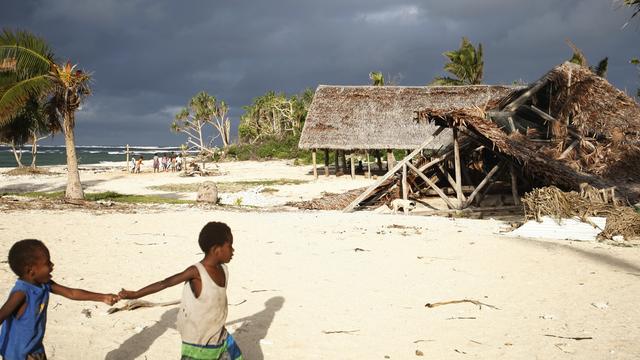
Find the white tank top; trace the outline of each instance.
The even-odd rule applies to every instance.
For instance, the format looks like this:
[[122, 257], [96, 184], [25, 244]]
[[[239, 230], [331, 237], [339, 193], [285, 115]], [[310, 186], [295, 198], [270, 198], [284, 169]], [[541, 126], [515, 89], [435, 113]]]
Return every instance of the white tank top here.
[[228, 308], [226, 289], [228, 285], [228, 271], [226, 265], [220, 264], [225, 274], [225, 287], [221, 287], [216, 284], [210, 276], [202, 264], [199, 262], [194, 265], [198, 270], [200, 275], [202, 286], [200, 296], [196, 299], [188, 281], [184, 285], [180, 309], [178, 314], [177, 323], [177, 327], [181, 335], [183, 342], [198, 345], [216, 345], [225, 340], [227, 334], [224, 328], [226, 321]]

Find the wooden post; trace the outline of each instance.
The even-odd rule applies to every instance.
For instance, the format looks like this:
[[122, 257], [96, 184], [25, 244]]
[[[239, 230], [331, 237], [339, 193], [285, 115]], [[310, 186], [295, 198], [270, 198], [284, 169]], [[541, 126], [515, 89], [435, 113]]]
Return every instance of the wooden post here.
[[342, 172], [345, 173], [347, 172], [346, 155], [346, 151], [342, 149], [341, 154], [342, 168]]
[[[406, 163], [404, 163], [402, 169], [402, 194], [403, 200], [407, 200], [408, 198], [408, 192], [407, 171], [407, 167]], [[405, 215], [408, 214], [408, 210], [406, 206], [403, 206], [403, 211]], [[410, 162], [406, 162], [409, 163], [410, 165]]]
[[461, 166], [459, 146], [458, 137], [458, 131], [457, 127], [453, 127], [453, 143], [454, 147], [455, 175], [455, 179], [456, 185], [455, 189], [457, 196], [457, 198], [459, 205], [458, 209], [462, 209], [464, 205], [464, 202], [462, 194], [461, 171]]
[[312, 150], [312, 155], [313, 171], [314, 177], [317, 181], [318, 177], [316, 161], [316, 152], [317, 152], [315, 148], [313, 149]]
[[399, 170], [402, 165], [407, 162], [415, 156], [427, 145], [433, 140], [429, 139], [424, 142], [408, 156], [397, 164], [395, 167], [388, 171], [385, 175], [378, 179], [375, 183], [370, 186], [347, 206], [343, 210], [343, 212], [351, 212], [362, 201], [381, 184], [389, 178], [394, 175], [397, 170]]
[[131, 169], [129, 163], [130, 158], [129, 155], [130, 155], [129, 150], [129, 144], [126, 144], [126, 168], [128, 172], [131, 172]]
[[324, 163], [324, 169], [325, 177], [328, 177], [329, 175], [329, 149], [324, 149], [324, 158], [325, 156]]
[[335, 152], [335, 157], [334, 161], [335, 171], [334, 169], [336, 177], [337, 177], [339, 172], [339, 150], [336, 149]]
[[512, 190], [512, 194], [514, 202], [514, 205], [520, 205], [520, 201], [518, 192], [517, 183], [517, 178], [514, 166], [510, 164], [511, 185]]
[[350, 162], [351, 178], [354, 179], [355, 179], [355, 152], [352, 151], [350, 154]]
[[453, 204], [440, 188], [432, 181], [423, 174], [419, 169], [415, 168], [415, 166], [410, 163], [407, 163], [407, 166], [412, 170], [419, 176], [444, 200], [448, 207], [452, 209], [455, 208], [454, 204]]
[[395, 165], [395, 160], [392, 149], [387, 149], [387, 169], [388, 171], [394, 167]]
[[504, 164], [504, 161], [494, 166], [486, 176], [481, 182], [474, 190], [463, 205], [463, 208], [469, 206], [472, 202], [475, 197], [482, 188], [490, 181], [493, 176], [499, 169], [502, 164]]
[[367, 178], [371, 179], [371, 168], [369, 158], [369, 152], [370, 151], [366, 150], [366, 154], [367, 168]]

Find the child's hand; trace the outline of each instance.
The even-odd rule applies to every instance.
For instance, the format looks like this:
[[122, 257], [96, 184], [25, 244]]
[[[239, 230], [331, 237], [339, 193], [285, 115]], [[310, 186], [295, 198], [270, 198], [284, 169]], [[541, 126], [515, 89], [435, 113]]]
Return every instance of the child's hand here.
[[118, 295], [120, 299], [135, 299], [134, 295], [135, 293], [136, 292], [127, 290], [123, 289], [122, 288]]
[[109, 305], [112, 305], [116, 303], [120, 300], [120, 297], [118, 295], [114, 294], [104, 294], [101, 301]]

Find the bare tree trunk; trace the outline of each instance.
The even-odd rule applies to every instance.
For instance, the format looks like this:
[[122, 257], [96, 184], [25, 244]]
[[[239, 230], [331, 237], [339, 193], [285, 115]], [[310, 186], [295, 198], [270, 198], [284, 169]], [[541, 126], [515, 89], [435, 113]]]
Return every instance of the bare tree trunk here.
[[19, 153], [18, 150], [19, 149], [16, 149], [14, 141], [11, 141], [10, 145], [18, 166], [20, 168], [24, 167], [24, 166], [21, 161], [22, 154], [21, 150]]
[[67, 170], [68, 174], [67, 185], [65, 193], [65, 198], [70, 199], [84, 199], [84, 195], [80, 179], [76, 154], [74, 131], [72, 124], [74, 124], [74, 113], [66, 113], [64, 116], [64, 129], [65, 145], [67, 161]]
[[31, 167], [32, 169], [36, 169], [37, 148], [38, 137], [34, 131], [32, 131], [32, 150], [31, 148], [32, 158]]

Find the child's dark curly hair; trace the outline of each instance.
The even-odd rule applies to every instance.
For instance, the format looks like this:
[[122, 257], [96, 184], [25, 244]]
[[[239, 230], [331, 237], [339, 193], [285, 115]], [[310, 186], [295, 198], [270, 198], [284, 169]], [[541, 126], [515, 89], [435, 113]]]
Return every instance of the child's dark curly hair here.
[[48, 251], [47, 247], [40, 240], [32, 239], [24, 239], [26, 240], [21, 240], [13, 244], [9, 251], [8, 260], [11, 269], [17, 276], [22, 277], [25, 273], [29, 265], [32, 265], [37, 256], [37, 252], [43, 250]]
[[209, 222], [204, 226], [199, 235], [198, 243], [201, 249], [205, 254], [208, 253], [211, 248], [215, 246], [222, 246], [226, 242], [231, 241], [232, 237], [231, 231], [228, 225], [224, 223], [220, 222]]

